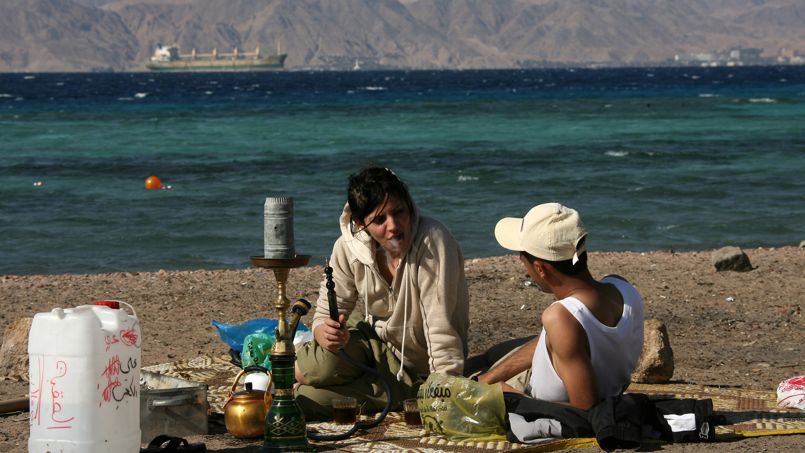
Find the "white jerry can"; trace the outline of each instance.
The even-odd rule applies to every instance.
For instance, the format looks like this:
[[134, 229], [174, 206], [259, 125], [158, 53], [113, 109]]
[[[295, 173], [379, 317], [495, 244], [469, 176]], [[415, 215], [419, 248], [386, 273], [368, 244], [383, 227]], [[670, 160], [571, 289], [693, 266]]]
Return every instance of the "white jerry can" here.
[[[132, 306], [120, 301], [101, 301], [93, 305], [85, 305], [74, 308], [58, 308], [34, 316], [29, 334], [30, 420], [29, 452], [78, 453], [111, 452], [138, 452], [140, 447], [140, 370], [142, 338], [140, 325]], [[119, 308], [120, 302], [130, 308], [131, 314]]]

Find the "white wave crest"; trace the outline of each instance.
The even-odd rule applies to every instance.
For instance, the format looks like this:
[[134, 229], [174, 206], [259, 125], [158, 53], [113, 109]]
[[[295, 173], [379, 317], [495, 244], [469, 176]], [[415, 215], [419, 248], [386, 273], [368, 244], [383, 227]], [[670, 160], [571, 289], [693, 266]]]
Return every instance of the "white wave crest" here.
[[379, 86], [368, 86], [359, 88], [365, 91], [383, 91], [387, 90], [387, 87]]
[[610, 150], [612, 151], [606, 151], [604, 154], [608, 156], [615, 157], [624, 157], [629, 155], [629, 151], [614, 151]]
[[459, 182], [478, 181], [480, 177], [475, 176], [463, 175], [459, 175], [457, 178], [457, 182]]
[[145, 92], [139, 92], [135, 94], [134, 97], [140, 99], [144, 98], [149, 94]]
[[750, 98], [749, 101], [751, 103], [774, 103], [777, 101], [776, 100], [772, 98], [765, 97], [763, 98]]

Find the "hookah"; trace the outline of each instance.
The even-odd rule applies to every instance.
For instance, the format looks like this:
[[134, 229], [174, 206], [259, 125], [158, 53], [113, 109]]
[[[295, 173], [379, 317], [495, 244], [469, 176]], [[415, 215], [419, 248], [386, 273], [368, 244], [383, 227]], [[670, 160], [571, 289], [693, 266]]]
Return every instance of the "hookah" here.
[[[390, 385], [377, 370], [355, 361], [341, 348], [338, 353], [343, 360], [376, 377], [381, 381], [388, 397], [385, 407], [376, 419], [357, 422], [349, 431], [336, 434], [323, 434], [307, 431], [304, 416], [294, 397], [295, 369], [296, 356], [293, 341], [300, 319], [310, 310], [311, 304], [304, 299], [299, 299], [290, 307], [291, 319], [287, 318], [289, 303], [286, 293], [286, 283], [291, 269], [305, 266], [310, 260], [310, 255], [296, 255], [294, 250], [292, 217], [293, 201], [290, 197], [268, 197], [265, 204], [264, 256], [249, 256], [254, 266], [273, 270], [277, 284], [277, 298], [275, 305], [278, 317], [278, 325], [275, 331], [275, 341], [270, 352], [271, 372], [274, 385], [273, 397], [265, 418], [264, 429], [264, 443], [260, 453], [267, 453], [311, 450], [308, 439], [320, 441], [334, 441], [346, 439], [359, 430], [368, 429], [380, 424], [389, 412], [391, 405]], [[325, 269], [326, 283], [330, 317], [337, 321], [338, 315], [335, 288], [332, 275], [333, 270], [327, 262]]]
[[303, 414], [294, 397], [295, 367], [296, 354], [293, 340], [299, 320], [310, 309], [310, 303], [302, 300], [295, 302], [291, 308], [292, 316], [290, 322], [287, 317], [289, 301], [286, 295], [286, 283], [291, 269], [303, 266], [309, 262], [310, 255], [295, 255], [293, 232], [293, 200], [289, 197], [268, 197], [265, 202], [264, 213], [265, 218], [264, 233], [264, 256], [249, 256], [254, 266], [273, 270], [277, 283], [277, 298], [275, 304], [278, 322], [275, 332], [275, 341], [270, 351], [271, 371], [274, 388], [271, 405], [266, 414], [263, 433], [264, 443], [261, 451], [266, 453], [311, 450], [306, 434], [306, 427]]

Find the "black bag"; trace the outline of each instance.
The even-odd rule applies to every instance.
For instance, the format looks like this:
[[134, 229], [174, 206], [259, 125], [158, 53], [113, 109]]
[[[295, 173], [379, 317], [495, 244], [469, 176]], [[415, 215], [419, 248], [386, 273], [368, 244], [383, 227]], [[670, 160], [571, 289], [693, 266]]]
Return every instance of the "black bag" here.
[[644, 439], [658, 439], [670, 442], [699, 442], [716, 440], [714, 427], [719, 421], [713, 410], [712, 400], [677, 399], [667, 398], [652, 400], [646, 394], [630, 393], [605, 399], [588, 410], [582, 410], [566, 405], [536, 399], [520, 394], [504, 393], [507, 416], [507, 438], [511, 442], [532, 443], [545, 437], [564, 438], [595, 437], [603, 450], [610, 451], [617, 449], [639, 449]]

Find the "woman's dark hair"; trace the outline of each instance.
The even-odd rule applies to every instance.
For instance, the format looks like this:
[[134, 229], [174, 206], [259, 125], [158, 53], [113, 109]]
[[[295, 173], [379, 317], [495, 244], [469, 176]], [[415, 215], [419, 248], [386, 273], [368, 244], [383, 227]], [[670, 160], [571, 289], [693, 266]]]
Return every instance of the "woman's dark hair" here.
[[544, 260], [534, 256], [525, 251], [521, 251], [520, 254], [530, 262], [537, 260], [549, 263], [558, 271], [563, 274], [569, 276], [577, 275], [587, 269], [587, 252], [585, 251], [580, 255], [578, 256], [578, 260], [575, 264], [570, 260], [556, 261]]
[[363, 223], [364, 219], [385, 201], [387, 196], [398, 199], [405, 204], [410, 213], [413, 209], [413, 203], [406, 185], [388, 168], [380, 167], [366, 167], [359, 172], [348, 177], [348, 204], [351, 211], [352, 219]]

